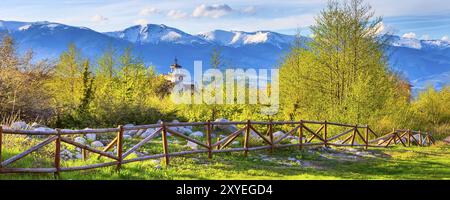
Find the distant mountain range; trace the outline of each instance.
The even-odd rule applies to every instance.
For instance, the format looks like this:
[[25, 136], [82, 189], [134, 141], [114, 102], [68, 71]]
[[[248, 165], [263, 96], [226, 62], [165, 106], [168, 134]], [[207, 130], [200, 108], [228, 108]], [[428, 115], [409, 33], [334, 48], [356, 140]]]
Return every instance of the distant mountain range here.
[[[0, 32], [8, 33], [13, 36], [17, 44], [18, 50], [21, 54], [31, 48], [35, 53], [36, 59], [56, 59], [62, 51], [67, 50], [68, 44], [73, 43], [80, 49], [84, 56], [94, 59], [100, 56], [104, 50], [113, 47], [120, 52], [127, 48], [131, 48], [135, 54], [148, 64], [153, 64], [159, 73], [167, 73], [176, 56], [181, 65], [189, 70], [193, 69], [193, 60], [203, 60], [204, 68], [209, 66], [211, 53], [214, 48], [220, 49], [227, 66], [246, 68], [272, 68], [277, 66], [288, 51], [290, 46], [295, 39], [294, 35], [286, 35], [270, 31], [260, 31], [252, 32], [219, 30], [193, 35], [165, 25], [157, 25], [153, 24], [133, 26], [120, 31], [101, 33], [85, 27], [78, 27], [49, 22], [26, 22], [0, 21]], [[416, 90], [422, 89], [428, 85], [432, 85], [439, 89], [443, 86], [450, 84], [450, 42], [441, 40], [421, 40], [394, 36], [389, 52], [390, 58], [389, 62], [392, 69], [401, 73], [410, 80]], [[303, 40], [309, 40], [305, 36]]]

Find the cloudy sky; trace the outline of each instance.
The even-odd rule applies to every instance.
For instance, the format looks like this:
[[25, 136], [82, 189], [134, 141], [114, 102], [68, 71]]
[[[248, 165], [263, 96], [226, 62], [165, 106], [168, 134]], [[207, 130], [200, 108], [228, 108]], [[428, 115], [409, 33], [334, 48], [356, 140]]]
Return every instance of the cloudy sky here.
[[[326, 4], [327, 0], [233, 0], [223, 1], [211, 0], [207, 1], [201, 0], [99, 0], [2, 0], [0, 8], [0, 20], [30, 21], [49, 21], [78, 26], [84, 26], [101, 32], [119, 30], [133, 25], [150, 23], [157, 24], [165, 24], [193, 34], [217, 29], [250, 31], [261, 30], [270, 30], [293, 35], [299, 29], [303, 29], [303, 34], [308, 34], [307, 27], [313, 23], [315, 17]], [[377, 15], [383, 16], [385, 26], [392, 30], [397, 34], [412, 37], [428, 39], [447, 39], [450, 34], [450, 0], [367, 0], [373, 7]]]

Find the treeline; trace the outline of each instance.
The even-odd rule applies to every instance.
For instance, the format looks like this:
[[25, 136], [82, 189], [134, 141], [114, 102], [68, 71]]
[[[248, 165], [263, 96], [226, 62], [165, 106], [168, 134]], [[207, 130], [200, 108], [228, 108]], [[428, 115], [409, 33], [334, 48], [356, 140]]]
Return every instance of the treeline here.
[[[437, 92], [432, 88], [420, 93], [416, 100], [411, 95], [411, 87], [408, 82], [389, 69], [385, 51], [390, 38], [381, 34], [382, 19], [374, 17], [371, 7], [360, 0], [353, 0], [346, 2], [330, 1], [327, 6], [316, 18], [316, 23], [311, 29], [314, 36], [308, 43], [303, 44], [300, 39], [294, 43], [290, 52], [280, 64], [280, 103], [279, 112], [275, 115], [265, 115], [260, 109], [266, 105], [238, 104], [230, 105], [209, 103], [182, 105], [173, 104], [169, 96], [173, 85], [138, 58], [128, 49], [118, 54], [112, 47], [96, 60], [85, 59], [73, 44], [61, 55], [57, 61], [32, 62], [32, 51], [21, 57], [15, 51], [13, 40], [7, 36], [2, 39], [0, 50], [0, 106], [3, 124], [21, 118], [29, 122], [40, 120], [50, 126], [65, 128], [108, 127], [129, 123], [140, 124], [155, 123], [159, 120], [202, 121], [224, 118], [241, 121], [249, 119], [256, 120], [324, 120], [354, 124], [371, 124], [373, 129], [384, 132], [396, 128], [408, 128], [418, 130], [426, 130], [442, 135], [448, 135], [450, 131], [450, 85]], [[223, 68], [224, 63], [219, 51], [212, 51], [210, 68]], [[247, 87], [246, 93], [250, 92], [251, 88]]]

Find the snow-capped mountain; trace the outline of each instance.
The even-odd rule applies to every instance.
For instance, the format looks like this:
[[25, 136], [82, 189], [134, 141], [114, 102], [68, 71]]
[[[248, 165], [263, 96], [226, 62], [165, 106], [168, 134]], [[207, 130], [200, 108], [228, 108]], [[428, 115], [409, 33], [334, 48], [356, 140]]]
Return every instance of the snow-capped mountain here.
[[110, 32], [104, 33], [113, 37], [123, 39], [133, 43], [144, 44], [150, 44], [167, 43], [180, 44], [189, 45], [187, 44], [197, 45], [201, 45], [208, 44], [208, 42], [199, 37], [193, 36], [182, 31], [165, 25], [148, 24], [146, 25], [140, 25], [129, 27], [122, 31]]
[[[165, 25], [157, 25], [153, 24], [133, 26], [120, 31], [102, 33], [83, 27], [79, 27], [50, 22], [26, 22], [0, 21], [0, 33], [8, 33], [15, 39], [19, 54], [31, 49], [35, 52], [36, 59], [56, 59], [71, 43], [75, 44], [84, 56], [94, 59], [101, 55], [105, 50], [112, 47], [116, 49], [118, 53], [127, 48], [131, 48], [133, 52], [145, 62], [154, 66], [158, 72], [165, 73], [169, 71], [169, 66], [173, 63], [173, 59], [177, 57], [181, 65], [189, 70], [193, 69], [194, 60], [202, 60], [204, 68], [209, 68], [212, 49], [220, 49], [224, 61], [227, 66], [243, 68], [270, 68], [277, 67], [283, 57], [289, 50], [290, 45], [295, 40], [295, 36], [268, 31], [245, 32], [241, 31], [229, 31], [219, 30], [193, 35]], [[441, 40], [423, 40], [392, 36], [392, 44], [388, 52], [390, 65], [392, 69], [401, 73], [410, 80], [415, 89], [419, 90], [430, 84], [438, 88], [450, 84], [450, 42]], [[310, 40], [303, 36], [302, 40]]]
[[240, 31], [232, 31], [216, 30], [214, 31], [198, 34], [199, 37], [203, 38], [208, 41], [213, 42], [220, 45], [235, 47], [240, 47], [245, 45], [266, 44], [270, 44], [275, 46], [279, 48], [283, 48], [285, 46], [291, 44], [295, 40], [295, 36], [285, 35], [269, 31], [246, 32]]

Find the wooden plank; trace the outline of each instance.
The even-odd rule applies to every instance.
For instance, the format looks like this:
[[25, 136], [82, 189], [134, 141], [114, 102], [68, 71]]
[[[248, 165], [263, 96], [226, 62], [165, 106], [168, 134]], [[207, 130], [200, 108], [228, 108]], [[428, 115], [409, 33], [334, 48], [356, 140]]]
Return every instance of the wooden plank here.
[[299, 146], [300, 151], [303, 147], [303, 124], [300, 124], [299, 134], [298, 138], [299, 136], [298, 140]]
[[113, 166], [118, 164], [120, 162], [116, 161], [112, 161], [114, 162], [101, 163], [89, 165], [81, 166], [65, 167], [61, 168], [61, 170], [62, 172], [67, 171], [76, 171], [92, 169], [104, 167]]
[[65, 137], [61, 137], [61, 141], [66, 142], [64, 143], [70, 144], [74, 146], [78, 147], [82, 149], [85, 149], [91, 152], [99, 154], [112, 159], [117, 160], [118, 160], [118, 157], [109, 154], [100, 150], [98, 150], [92, 147], [90, 147], [86, 145], [75, 142], [70, 139]]
[[324, 128], [324, 147], [325, 147], [329, 146], [326, 144], [328, 143], [327, 139], [328, 135], [327, 137], [328, 133], [328, 130], [327, 121], [324, 121], [324, 126], [323, 124]]
[[8, 159], [1, 163], [2, 167], [4, 167], [18, 160], [35, 151], [41, 148], [57, 139], [57, 136], [51, 136], [51, 137], [38, 144], [23, 152], [19, 154]]
[[270, 152], [273, 153], [274, 149], [274, 143], [272, 142], [274, 142], [273, 138], [274, 140], [273, 135], [273, 127], [272, 120], [270, 120], [270, 124], [267, 126], [269, 126], [268, 130], [270, 141], [271, 147]]
[[369, 126], [367, 125], [365, 136], [366, 139], [365, 140], [366, 145], [365, 149], [367, 150], [369, 146]]
[[[61, 155], [61, 135], [57, 135], [57, 138], [55, 144], [55, 150], [54, 165], [56, 170], [55, 175], [58, 176], [59, 176], [59, 174], [61, 167], [60, 159]], [[57, 132], [60, 133], [60, 131], [61, 130], [57, 129]]]
[[174, 135], [175, 136], [180, 137], [187, 140], [197, 144], [203, 147], [208, 148], [210, 147], [208, 145], [201, 142], [197, 140], [184, 135], [185, 134], [180, 133], [176, 131], [172, 130], [169, 128], [170, 129], [166, 129], [166, 131]]
[[290, 135], [292, 135], [292, 133], [296, 132], [300, 125], [298, 126], [297, 126], [293, 129], [278, 139], [274, 142], [274, 144], [278, 144], [279, 143], [285, 138]]
[[2, 168], [2, 163], [1, 165], [2, 161], [2, 146], [3, 140], [2, 142], [3, 134], [3, 128], [0, 124], [0, 168]]
[[15, 173], [55, 173], [56, 171], [56, 169], [54, 168], [0, 168], [0, 174]]
[[222, 145], [221, 145], [219, 149], [225, 149], [228, 145], [229, 147], [229, 143], [230, 144], [241, 134], [238, 134], [234, 136], [227, 141]]
[[218, 146], [227, 141], [229, 140], [227, 139], [234, 137], [236, 135], [242, 134], [240, 133], [248, 128], [247, 127], [246, 125], [245, 127], [239, 130], [238, 130], [226, 137], [212, 145], [213, 147]]
[[207, 138], [208, 154], [208, 158], [211, 159], [212, 159], [212, 149], [211, 134], [212, 130], [211, 132], [211, 122], [209, 119], [208, 122], [206, 129], [207, 134]]
[[322, 130], [323, 126], [320, 127], [317, 133], [314, 132], [306, 126], [303, 126], [305, 129], [306, 130], [318, 138], [323, 142], [324, 142], [324, 139], [319, 135], [317, 134]]
[[165, 159], [164, 158], [165, 164], [165, 166], [168, 166], [169, 164], [168, 146], [167, 135], [167, 129], [163, 121], [162, 123], [162, 138], [163, 152]]
[[[105, 152], [109, 151], [113, 146], [117, 144], [117, 140], [118, 138], [117, 136], [101, 151]], [[101, 155], [100, 155], [96, 158], [99, 159], [103, 156]]]
[[116, 169], [119, 170], [120, 170], [123, 158], [123, 142], [124, 128], [121, 124], [118, 128], [119, 128], [119, 130], [117, 134], [117, 151], [117, 155], [116, 155], [118, 163]]
[[247, 123], [247, 127], [244, 138], [244, 156], [247, 157], [248, 153], [248, 148], [249, 136], [251, 128], [250, 120], [248, 120]]
[[270, 140], [269, 140], [255, 129], [251, 124], [250, 126], [251, 130], [252, 130], [260, 137], [268, 144], [270, 145], [271, 144]]
[[136, 151], [139, 148], [148, 142], [152, 139], [156, 137], [162, 130], [162, 128], [159, 128], [159, 129], [152, 133], [142, 140], [137, 144], [131, 148], [126, 152], [123, 155], [123, 159], [124, 159], [132, 153]]
[[349, 130], [348, 130], [332, 137], [328, 139], [328, 142], [332, 141], [338, 138], [348, 134], [349, 133], [355, 130], [351, 129]]

